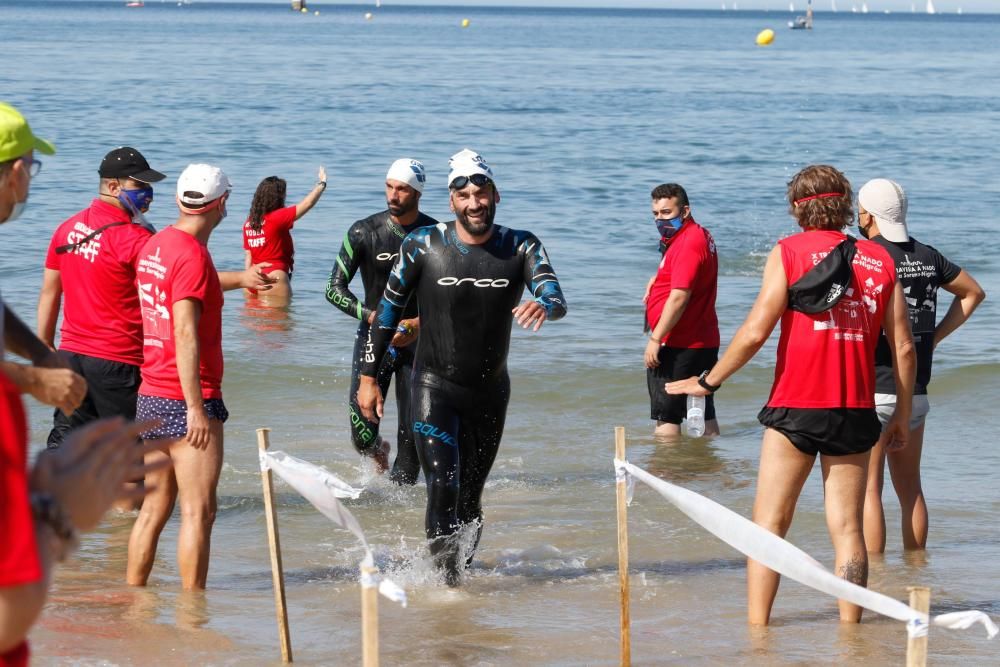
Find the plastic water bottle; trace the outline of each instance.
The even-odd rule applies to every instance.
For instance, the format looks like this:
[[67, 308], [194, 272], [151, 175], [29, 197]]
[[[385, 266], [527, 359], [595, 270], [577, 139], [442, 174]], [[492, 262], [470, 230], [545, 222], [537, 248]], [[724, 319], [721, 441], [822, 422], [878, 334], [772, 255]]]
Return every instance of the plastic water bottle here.
[[692, 437], [700, 437], [704, 435], [705, 429], [705, 397], [689, 395], [687, 398], [687, 413], [686, 417], [687, 429], [687, 434]]

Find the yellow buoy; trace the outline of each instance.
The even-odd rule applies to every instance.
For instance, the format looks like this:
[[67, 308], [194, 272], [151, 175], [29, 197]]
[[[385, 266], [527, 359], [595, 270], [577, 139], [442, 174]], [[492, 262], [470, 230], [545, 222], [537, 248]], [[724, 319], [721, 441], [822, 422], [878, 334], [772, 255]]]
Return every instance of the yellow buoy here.
[[759, 46], [765, 46], [769, 45], [774, 41], [775, 37], [775, 32], [771, 29], [764, 29], [757, 35], [756, 40], [756, 44]]
[[465, 28], [469, 27], [470, 23], [470, 19], [466, 18], [461, 20], [461, 27]]
[[319, 16], [320, 15], [320, 11], [318, 10], [317, 9], [314, 13], [315, 16]]
[[373, 18], [373, 14], [370, 12], [366, 12], [364, 16], [364, 17], [366, 20], [370, 20]]
[[308, 9], [306, 7], [302, 7], [300, 10], [300, 12], [306, 14], [308, 13]]

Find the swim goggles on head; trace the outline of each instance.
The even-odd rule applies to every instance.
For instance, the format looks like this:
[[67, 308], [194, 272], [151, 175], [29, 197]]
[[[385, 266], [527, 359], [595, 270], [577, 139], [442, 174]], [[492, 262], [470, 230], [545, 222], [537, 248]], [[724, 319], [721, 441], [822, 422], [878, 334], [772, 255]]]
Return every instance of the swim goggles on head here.
[[469, 176], [459, 176], [452, 180], [449, 186], [450, 189], [459, 190], [464, 188], [470, 183], [479, 187], [480, 187], [493, 183], [493, 182], [488, 175], [476, 173]]

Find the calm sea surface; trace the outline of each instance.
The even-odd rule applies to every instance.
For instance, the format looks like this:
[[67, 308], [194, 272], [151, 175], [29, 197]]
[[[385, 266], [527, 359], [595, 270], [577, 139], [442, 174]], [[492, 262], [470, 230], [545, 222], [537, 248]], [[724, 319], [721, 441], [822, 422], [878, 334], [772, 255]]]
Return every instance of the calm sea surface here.
[[[149, 215], [160, 228], [173, 223], [173, 180], [190, 161], [221, 164], [236, 184], [228, 218], [212, 237], [211, 249], [220, 269], [241, 265], [240, 224], [258, 180], [273, 173], [288, 178], [290, 200], [305, 194], [320, 163], [330, 172], [330, 187], [319, 205], [296, 226], [295, 298], [287, 315], [248, 308], [237, 292], [226, 296], [226, 453], [208, 593], [182, 595], [174, 562], [177, 521], [166, 529], [149, 589], [136, 591], [122, 586], [129, 516], [112, 517], [60, 573], [48, 610], [33, 635], [37, 664], [269, 664], [279, 660], [254, 430], [269, 425], [274, 446], [328, 467], [368, 491], [351, 506], [377, 548], [379, 563], [411, 592], [409, 609], [382, 603], [382, 657], [386, 664], [440, 665], [613, 664], [617, 661], [617, 597], [612, 427], [627, 426], [631, 461], [749, 515], [761, 430], [754, 418], [770, 387], [774, 340], [718, 396], [722, 437], [667, 446], [652, 441], [642, 362], [641, 292], [658, 261], [647, 193], [657, 182], [679, 181], [689, 189], [696, 218], [713, 232], [721, 251], [719, 318], [727, 341], [755, 296], [764, 257], [777, 238], [795, 231], [782, 197], [787, 179], [806, 163], [829, 162], [841, 168], [856, 185], [881, 175], [899, 180], [910, 193], [910, 230], [974, 274], [991, 295], [971, 322], [938, 349], [924, 456], [925, 483], [931, 511], [931, 547], [922, 559], [902, 556], [893, 496], [888, 490], [888, 555], [872, 564], [871, 587], [904, 600], [908, 584], [932, 586], [934, 613], [974, 607], [1000, 617], [998, 510], [1000, 359], [996, 219], [1000, 195], [1000, 17], [819, 14], [813, 32], [788, 31], [788, 13], [411, 8], [337, 7], [304, 16], [275, 5], [150, 3], [136, 11], [115, 3], [0, 2], [0, 96], [24, 109], [37, 132], [57, 142], [59, 154], [45, 161], [24, 219], [0, 229], [0, 279], [5, 299], [32, 323], [45, 247], [55, 226], [95, 196], [99, 160], [112, 146], [136, 145], [168, 178]], [[355, 323], [325, 302], [322, 288], [349, 223], [384, 207], [381, 185], [388, 163], [403, 155], [425, 160], [430, 177], [422, 208], [432, 216], [447, 217], [446, 158], [465, 146], [481, 151], [494, 166], [503, 196], [497, 222], [533, 230], [546, 244], [571, 306], [569, 317], [534, 334], [514, 332], [510, 359], [513, 393], [503, 445], [485, 494], [487, 524], [478, 558], [463, 589], [445, 589], [423, 558], [423, 488], [396, 489], [361, 467], [349, 443], [346, 400]], [[839, 628], [834, 600], [786, 580], [769, 630], [750, 632], [745, 624], [744, 559], [641, 487], [631, 510], [633, 654], [636, 664], [901, 664], [906, 643], [903, 625], [869, 615], [860, 627]], [[360, 659], [357, 545], [280, 484], [280, 519], [296, 662], [355, 665]], [[789, 539], [828, 565], [832, 562], [818, 471], [806, 486]], [[978, 631], [931, 633], [932, 664], [979, 664], [995, 661], [997, 647]], [[31, 405], [32, 440], [43, 443], [50, 412]], [[756, 48], [753, 37], [766, 26], [778, 32], [773, 47]]]

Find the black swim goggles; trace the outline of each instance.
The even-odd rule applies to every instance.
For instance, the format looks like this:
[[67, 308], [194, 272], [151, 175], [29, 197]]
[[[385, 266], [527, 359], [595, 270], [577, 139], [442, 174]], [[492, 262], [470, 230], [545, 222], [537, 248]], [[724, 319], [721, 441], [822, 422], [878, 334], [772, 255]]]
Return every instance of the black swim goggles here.
[[452, 180], [449, 186], [450, 189], [455, 190], [460, 190], [467, 186], [470, 183], [479, 187], [494, 183], [491, 178], [484, 174], [477, 173], [469, 176], [459, 176]]

